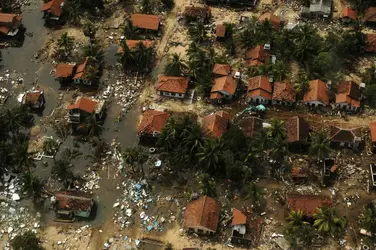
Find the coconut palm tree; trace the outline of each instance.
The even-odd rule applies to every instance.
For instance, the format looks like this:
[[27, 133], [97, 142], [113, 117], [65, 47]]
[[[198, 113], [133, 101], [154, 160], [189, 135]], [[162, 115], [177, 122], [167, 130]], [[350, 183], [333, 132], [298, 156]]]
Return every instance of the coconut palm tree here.
[[137, 39], [139, 34], [139, 29], [137, 27], [133, 26], [133, 22], [129, 19], [128, 19], [123, 29], [124, 35], [126, 38], [127, 39]]
[[129, 48], [125, 40], [124, 39], [121, 43], [120, 48], [121, 46], [121, 52], [116, 53], [116, 54], [118, 57], [118, 62], [122, 63], [123, 65], [124, 66], [129, 64], [134, 61], [134, 55], [130, 49]]
[[325, 158], [330, 152], [331, 151], [330, 146], [330, 141], [328, 138], [328, 134], [323, 131], [318, 131], [313, 133], [311, 139], [312, 141], [309, 149], [309, 153], [313, 156], [316, 157], [317, 160], [321, 160]]
[[98, 68], [93, 65], [88, 65], [86, 68], [84, 75], [85, 79], [89, 81], [93, 85], [97, 85], [100, 78], [100, 76], [98, 74]]
[[60, 159], [62, 160], [57, 160], [54, 162], [54, 166], [52, 168], [52, 174], [56, 176], [56, 177], [60, 179], [67, 184], [69, 179], [73, 179], [74, 176], [71, 170], [71, 169], [73, 166], [70, 162], [65, 159]]
[[207, 39], [207, 31], [203, 23], [201, 22], [195, 22], [190, 25], [188, 32], [189, 35], [191, 40], [192, 41], [199, 44], [200, 43]]
[[72, 24], [79, 24], [80, 20], [81, 20], [82, 10], [79, 4], [78, 4], [74, 1], [65, 1], [64, 4], [64, 12], [66, 13], [67, 17], [67, 21]]
[[28, 112], [28, 108], [25, 106], [21, 106], [10, 109], [6, 109], [4, 110], [0, 113], [0, 124], [3, 131], [12, 132], [18, 131], [20, 129], [24, 128], [28, 128], [32, 126], [34, 122], [34, 118], [33, 115]]
[[151, 14], [152, 12], [153, 6], [151, 0], [141, 0], [140, 5], [141, 14], [142, 13], [147, 14]]
[[204, 142], [204, 135], [201, 128], [198, 124], [193, 124], [193, 125], [183, 131], [183, 142], [182, 140], [184, 147], [188, 150], [190, 157], [190, 158], [194, 158], [201, 147], [203, 146]]
[[206, 139], [205, 142], [198, 153], [197, 154], [199, 164], [201, 165], [209, 172], [215, 173], [220, 170], [221, 166], [220, 160], [221, 158], [222, 153], [223, 145], [222, 141], [218, 139]]
[[271, 121], [271, 126], [268, 130], [268, 137], [271, 138], [275, 139], [279, 138], [284, 139], [286, 138], [286, 129], [283, 121], [276, 118], [273, 118]]
[[175, 53], [172, 55], [171, 55], [168, 63], [165, 67], [164, 72], [165, 75], [172, 76], [181, 76], [183, 72], [184, 69], [188, 67], [187, 66], [181, 58], [179, 54]]
[[30, 231], [26, 231], [25, 233], [21, 234], [18, 235], [11, 240], [10, 244], [14, 250], [21, 250], [26, 248], [32, 250], [44, 250], [44, 248], [42, 246], [42, 242], [37, 236], [34, 232]]
[[136, 146], [135, 152], [136, 158], [136, 162], [142, 174], [142, 177], [145, 178], [144, 165], [147, 161], [149, 157], [149, 155], [147, 151], [144, 147], [138, 146], [137, 148]]
[[58, 44], [59, 48], [67, 50], [70, 50], [72, 48], [74, 39], [72, 37], [68, 36], [68, 33], [66, 32], [64, 32], [60, 37], [58, 40]]
[[277, 82], [280, 82], [286, 79], [290, 71], [290, 70], [287, 64], [284, 63], [284, 61], [278, 60], [272, 67], [272, 72], [273, 80]]
[[137, 172], [136, 171], [134, 167], [134, 166], [137, 160], [137, 155], [136, 148], [134, 147], [127, 147], [123, 153], [122, 152], [122, 157], [125, 163], [132, 167], [133, 172]]
[[56, 152], [58, 148], [59, 144], [54, 140], [50, 138], [49, 138], [45, 140], [43, 144], [43, 151], [48, 155], [55, 155]]
[[86, 22], [83, 27], [83, 32], [85, 36], [89, 38], [91, 43], [93, 43], [95, 41], [96, 29], [95, 25], [91, 22]]
[[21, 182], [23, 183], [22, 190], [23, 188], [23, 192], [27, 192], [28, 194], [29, 195], [33, 197], [34, 201], [40, 198], [43, 186], [42, 182], [31, 172], [27, 171], [21, 175]]
[[251, 182], [246, 188], [245, 192], [244, 190], [244, 195], [243, 195], [245, 199], [250, 199], [253, 203], [258, 204], [260, 204], [259, 203], [263, 197], [264, 191], [264, 189], [253, 182]]
[[204, 173], [199, 176], [199, 187], [200, 189], [202, 194], [205, 195], [212, 197], [215, 197], [216, 195], [216, 185], [215, 180], [211, 178], [209, 174]]
[[85, 130], [88, 134], [90, 136], [98, 136], [101, 132], [103, 129], [102, 124], [101, 126], [101, 121], [98, 121], [95, 115], [96, 114], [93, 114], [85, 118], [84, 122], [84, 126]]
[[91, 57], [95, 59], [96, 60], [101, 61], [103, 58], [103, 51], [99, 45], [91, 43], [91, 44], [86, 45], [82, 47], [83, 55], [85, 57]]
[[142, 42], [138, 43], [134, 51], [133, 50], [134, 57], [134, 61], [138, 67], [143, 68], [144, 68], [147, 72], [149, 67], [153, 61], [154, 51], [153, 53], [153, 48], [149, 47], [147, 48]]
[[372, 233], [374, 239], [376, 236], [375, 237], [376, 231], [376, 210], [375, 206], [373, 202], [371, 202], [363, 209], [360, 216], [359, 217], [359, 222], [361, 227]]
[[331, 235], [336, 235], [340, 233], [344, 230], [346, 224], [346, 220], [344, 217], [340, 217], [338, 216], [335, 208], [333, 207], [325, 207], [321, 208], [318, 208], [316, 213], [312, 216], [315, 220], [313, 225], [317, 228], [319, 232], [327, 233]]
[[304, 221], [304, 215], [302, 211], [300, 210], [296, 211], [291, 211], [286, 219], [287, 220], [289, 225], [292, 226], [297, 227], [295, 226], [300, 226], [304, 224], [309, 224], [308, 222]]
[[299, 99], [303, 99], [304, 94], [309, 91], [310, 87], [310, 84], [309, 79], [306, 72], [304, 70], [300, 70], [298, 74], [297, 80], [295, 83], [294, 87], [296, 91], [299, 98]]

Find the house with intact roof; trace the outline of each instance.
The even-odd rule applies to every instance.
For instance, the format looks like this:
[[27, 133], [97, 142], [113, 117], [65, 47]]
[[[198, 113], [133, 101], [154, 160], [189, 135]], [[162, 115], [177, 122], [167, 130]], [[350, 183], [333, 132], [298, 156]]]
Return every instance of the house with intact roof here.
[[132, 22], [133, 26], [137, 28], [146, 30], [158, 32], [160, 24], [160, 20], [159, 16], [147, 14], [135, 13], [136, 14], [132, 14], [130, 19]]
[[215, 29], [216, 33], [215, 33], [217, 41], [223, 41], [226, 36], [226, 25], [224, 24], [217, 24]]
[[317, 211], [318, 208], [326, 207], [334, 205], [333, 204], [333, 202], [331, 198], [326, 196], [320, 195], [304, 195], [294, 194], [290, 194], [286, 196], [288, 208], [292, 211], [302, 211], [304, 215], [308, 217], [312, 217]]
[[287, 141], [292, 145], [302, 146], [308, 144], [309, 138], [310, 129], [309, 125], [303, 118], [296, 116], [285, 121], [284, 124], [286, 129]]
[[50, 21], [59, 21], [63, 13], [63, 8], [65, 0], [51, 0], [43, 5], [41, 9], [42, 12], [44, 12], [44, 14], [43, 18]]
[[259, 45], [254, 48], [248, 51], [246, 55], [246, 66], [250, 67], [262, 65], [269, 62], [269, 58], [267, 51], [266, 53], [263, 46], [261, 45]]
[[161, 96], [176, 98], [182, 99], [185, 98], [188, 88], [189, 79], [185, 77], [175, 76], [169, 76], [161, 75], [159, 78], [157, 85], [157, 94]]
[[6, 38], [15, 37], [19, 32], [19, 30], [22, 25], [22, 16], [14, 14], [2, 13], [0, 13], [0, 38], [2, 37]]
[[55, 210], [58, 217], [61, 217], [73, 219], [75, 217], [89, 218], [91, 214], [94, 205], [94, 201], [92, 197], [86, 193], [82, 192], [74, 191], [62, 191], [56, 193], [55, 196], [56, 201], [55, 206]]
[[158, 137], [169, 118], [169, 114], [170, 113], [153, 110], [148, 110], [143, 113], [143, 115], [141, 121], [138, 127], [138, 135], [143, 142], [147, 142]]
[[270, 82], [268, 77], [263, 75], [259, 75], [261, 76], [257, 76], [249, 78], [248, 83], [247, 94], [247, 98], [248, 102], [254, 102], [257, 104], [267, 104], [271, 102], [272, 98], [272, 86]]
[[95, 115], [97, 119], [98, 120], [99, 120], [103, 119], [104, 107], [104, 101], [99, 101], [84, 97], [78, 96], [75, 102], [75, 103], [68, 106], [68, 123], [77, 124], [82, 123], [87, 117], [91, 115]]
[[257, 133], [257, 132], [262, 130], [263, 128], [263, 120], [253, 116], [247, 116], [249, 117], [241, 118], [237, 123], [238, 127], [242, 130], [245, 136], [250, 137], [251, 137]]
[[203, 196], [198, 199], [192, 201], [188, 203], [184, 216], [183, 227], [190, 232], [194, 232], [200, 234], [215, 234], [218, 225], [220, 214], [221, 206], [220, 202], [211, 197], [207, 196]]
[[367, 53], [376, 53], [376, 33], [373, 33], [369, 34], [365, 34], [366, 46], [365, 44], [364, 51]]
[[267, 21], [271, 22], [272, 26], [277, 30], [280, 27], [281, 23], [281, 19], [277, 16], [271, 13], [265, 13], [261, 15], [258, 20], [261, 23], [263, 23]]
[[214, 64], [213, 68], [213, 72], [212, 72], [215, 78], [219, 77], [226, 76], [230, 75], [231, 71], [231, 66], [227, 64]]
[[361, 143], [362, 143], [361, 132], [361, 128], [352, 128], [350, 129], [337, 127], [335, 126], [331, 126], [330, 131], [330, 143], [332, 147], [345, 147], [354, 149], [358, 149]]
[[41, 109], [44, 107], [45, 101], [44, 92], [41, 90], [32, 90], [25, 93], [22, 98], [22, 104], [29, 106], [32, 109]]
[[296, 92], [291, 82], [289, 81], [284, 81], [282, 82], [275, 82], [273, 85], [272, 105], [292, 106], [296, 101]]
[[342, 81], [339, 85], [337, 90], [335, 107], [341, 109], [350, 110], [355, 111], [360, 109], [360, 103], [361, 93], [360, 88], [358, 84], [352, 81]]
[[212, 103], [216, 103], [220, 104], [224, 102], [226, 100], [232, 100], [235, 95], [237, 88], [237, 83], [233, 78], [231, 75], [229, 75], [220, 77], [214, 79], [214, 84], [212, 87], [209, 98]]
[[223, 111], [219, 111], [215, 113], [204, 117], [202, 126], [204, 133], [210, 136], [218, 138], [222, 136], [227, 130], [229, 122], [229, 114]]
[[306, 105], [313, 107], [326, 106], [329, 104], [329, 99], [327, 91], [327, 85], [323, 81], [316, 79], [318, 80], [314, 80], [310, 81], [310, 89], [304, 94], [303, 101]]
[[357, 12], [351, 8], [349, 7], [345, 7], [347, 8], [343, 8], [342, 11], [341, 22], [349, 24], [347, 23], [355, 22], [357, 19]]
[[74, 64], [60, 63], [56, 65], [55, 72], [55, 80], [59, 82], [61, 84], [67, 84], [72, 82], [73, 81], [73, 77], [76, 70], [76, 64]]

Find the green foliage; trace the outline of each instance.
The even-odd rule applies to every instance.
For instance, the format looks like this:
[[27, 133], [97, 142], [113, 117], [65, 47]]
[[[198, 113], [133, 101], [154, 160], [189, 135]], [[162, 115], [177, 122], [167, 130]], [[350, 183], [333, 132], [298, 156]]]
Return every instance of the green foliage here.
[[174, 9], [172, 8], [176, 5], [175, 4], [174, 0], [161, 0], [161, 1], [163, 8], [169, 11], [169, 10]]
[[22, 190], [32, 197], [34, 201], [35, 201], [41, 197], [41, 195], [43, 187], [43, 183], [31, 172], [26, 172], [22, 174], [21, 179], [21, 180], [23, 184]]
[[315, 220], [313, 225], [317, 228], [319, 232], [325, 233], [333, 236], [337, 236], [343, 232], [345, 228], [347, 222], [345, 218], [343, 217], [339, 217], [335, 208], [333, 207], [324, 207], [322, 208], [318, 208], [316, 213], [313, 216]]
[[372, 108], [375, 108], [376, 106], [376, 85], [366, 85], [366, 88], [364, 93], [365, 95], [367, 104]]
[[290, 243], [292, 249], [298, 249], [307, 248], [311, 247], [314, 240], [314, 239], [318, 237], [318, 235], [317, 230], [308, 223], [307, 223], [302, 224], [297, 226], [294, 226], [288, 225], [285, 231], [286, 238]]
[[91, 115], [85, 118], [84, 123], [84, 125], [83, 123], [86, 133], [90, 136], [97, 136], [101, 133], [103, 129], [102, 122], [98, 120], [97, 119], [94, 113]]
[[90, 40], [91, 42], [95, 40], [96, 31], [97, 29], [94, 24], [90, 22], [86, 22], [83, 27], [83, 32], [86, 37], [90, 38]]
[[207, 31], [203, 23], [201, 22], [196, 22], [191, 24], [188, 30], [188, 33], [192, 42], [199, 44], [204, 41], [208, 38], [207, 33]]
[[297, 95], [299, 99], [303, 99], [305, 93], [309, 91], [310, 87], [310, 82], [307, 74], [304, 70], [300, 70], [298, 74], [298, 76], [294, 86], [297, 93]]
[[247, 145], [247, 139], [244, 134], [244, 133], [239, 127], [235, 126], [231, 126], [223, 135], [222, 138], [225, 143], [224, 144], [225, 148], [234, 150], [235, 152], [237, 151], [239, 152], [244, 149]]
[[199, 183], [199, 187], [201, 191], [201, 194], [206, 195], [211, 197], [215, 197], [216, 195], [216, 184], [214, 179], [209, 176], [211, 175], [205, 174], [201, 174], [199, 177], [200, 182]]
[[372, 234], [371, 239], [374, 241], [376, 241], [376, 208], [374, 202], [371, 202], [365, 206], [361, 213], [359, 217], [359, 222], [360, 226], [368, 231]]
[[[139, 33], [140, 33], [138, 28], [134, 26], [132, 20], [130, 19], [128, 19], [123, 29], [124, 35], [126, 38], [127, 39], [131, 40], [138, 39], [139, 37]], [[122, 42], [122, 47], [124, 48], [123, 46], [125, 41]]]
[[222, 141], [217, 139], [206, 138], [204, 145], [200, 148], [200, 150], [197, 154], [199, 164], [208, 172], [213, 174], [221, 170], [221, 159], [223, 147], [224, 146]]
[[48, 138], [44, 141], [43, 146], [43, 151], [48, 155], [55, 155], [58, 149], [59, 143], [54, 140], [55, 139]]
[[164, 249], [165, 250], [173, 250], [173, 247], [171, 243], [167, 243]]
[[126, 43], [125, 39], [121, 44], [122, 50], [120, 53], [117, 53], [118, 59], [118, 61], [122, 63], [124, 67], [130, 68], [133, 69], [137, 69], [138, 71], [142, 70], [148, 72], [151, 68], [151, 66], [154, 60], [154, 51], [152, 47], [145, 47], [145, 45], [141, 42], [138, 43], [134, 49], [130, 50]]
[[11, 245], [14, 250], [41, 250], [45, 249], [41, 246], [41, 242], [39, 239], [36, 235], [36, 234], [30, 231], [28, 231], [21, 235], [18, 235], [11, 241]]
[[144, 147], [140, 146], [136, 146], [138, 147], [130, 147], [126, 148], [124, 152], [123, 151], [122, 156], [126, 164], [127, 163], [132, 168], [135, 173], [136, 171], [135, 167], [139, 168], [137, 170], [141, 172], [144, 179], [145, 175], [143, 166], [148, 161], [149, 155], [147, 151]]
[[102, 9], [103, 9], [104, 5], [104, 1], [102, 0], [65, 0], [64, 5], [64, 13], [66, 13], [67, 19], [68, 22], [75, 25], [80, 24], [81, 20], [81, 17], [85, 14], [98, 15], [97, 10]]
[[164, 70], [164, 74], [168, 76], [181, 76], [183, 72], [183, 70], [187, 67], [184, 62], [181, 58], [179, 54], [175, 53], [174, 54], [170, 56], [168, 64], [166, 65]]
[[245, 199], [250, 199], [255, 205], [260, 206], [260, 203], [263, 198], [264, 190], [264, 189], [253, 182], [252, 182], [247, 185], [246, 185], [242, 191], [242, 197]]
[[330, 146], [330, 141], [329, 141], [327, 133], [326, 133], [322, 131], [318, 131], [313, 133], [311, 139], [311, 144], [309, 149], [309, 153], [313, 156], [320, 160], [324, 159], [329, 153], [331, 151]]
[[52, 174], [54, 175], [61, 180], [65, 182], [66, 182], [69, 180], [73, 179], [74, 176], [72, 171], [71, 170], [71, 169], [73, 166], [69, 160], [65, 159], [59, 159], [61, 160], [56, 160], [52, 169]]

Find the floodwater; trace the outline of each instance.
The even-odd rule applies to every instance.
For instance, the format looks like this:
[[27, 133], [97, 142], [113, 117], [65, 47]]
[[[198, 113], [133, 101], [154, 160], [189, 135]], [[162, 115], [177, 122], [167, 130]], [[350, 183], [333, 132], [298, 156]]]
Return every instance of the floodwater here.
[[[23, 84], [19, 86], [15, 83], [7, 82], [0, 82], [0, 87], [5, 87], [12, 93], [8, 99], [6, 106], [10, 107], [17, 104], [16, 98], [18, 94], [33, 87], [37, 83], [45, 92], [46, 105], [42, 115], [45, 116], [51, 114], [59, 102], [58, 97], [61, 92], [59, 85], [50, 74], [54, 66], [49, 62], [37, 62], [34, 57], [43, 46], [46, 41], [49, 30], [45, 27], [40, 10], [40, 2], [24, 8], [22, 13], [23, 19], [23, 23], [26, 29], [26, 34], [24, 42], [21, 47], [6, 48], [2, 49], [3, 60], [0, 64], [0, 76], [4, 76], [5, 73], [15, 74], [24, 79]], [[128, 112], [124, 114], [121, 108], [114, 102], [108, 110], [106, 119], [104, 123], [104, 130], [101, 136], [106, 142], [111, 143], [113, 139], [120, 143], [122, 148], [136, 145], [138, 140], [136, 130], [136, 125], [140, 111], [137, 105], [133, 106]], [[97, 202], [98, 206], [96, 219], [91, 223], [98, 225], [111, 218], [113, 214], [113, 210], [112, 206], [115, 202], [121, 191], [116, 189], [116, 185], [122, 181], [117, 178], [116, 181], [113, 177], [118, 166], [114, 166], [114, 169], [107, 169], [99, 173], [102, 178], [99, 183], [100, 189], [95, 191], [94, 198]], [[84, 155], [73, 161], [74, 167], [73, 172], [81, 175], [87, 174], [86, 169], [92, 165], [91, 159], [84, 157], [92, 152], [90, 143], [80, 143], [79, 151]], [[42, 167], [40, 162], [38, 162], [38, 168], [34, 171], [42, 181], [46, 181], [50, 176], [53, 160], [47, 159], [48, 167]], [[105, 67], [110, 68], [116, 64], [116, 59], [115, 54], [117, 50], [117, 45], [111, 45], [107, 50], [105, 57]], [[76, 138], [70, 136], [62, 145], [60, 149], [68, 148], [72, 148]], [[53, 129], [49, 127], [43, 127], [40, 136], [47, 135], [54, 135]], [[42, 211], [46, 214], [42, 220], [47, 223], [54, 217], [46, 211]], [[36, 124], [40, 124], [41, 117], [37, 115], [35, 117]], [[110, 78], [109, 83], [117, 82], [115, 78]], [[118, 115], [122, 115], [122, 119], [118, 121]]]

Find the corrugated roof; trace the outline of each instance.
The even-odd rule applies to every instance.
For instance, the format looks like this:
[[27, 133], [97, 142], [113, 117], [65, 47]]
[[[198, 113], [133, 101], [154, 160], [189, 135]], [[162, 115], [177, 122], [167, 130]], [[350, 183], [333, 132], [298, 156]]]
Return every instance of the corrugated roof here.
[[72, 76], [74, 71], [75, 65], [71, 64], [70, 64], [61, 63], [56, 66], [55, 77], [60, 78], [58, 77], [62, 77], [63, 78]]
[[285, 125], [287, 137], [288, 142], [292, 143], [295, 142], [299, 142], [303, 143], [307, 142], [309, 134], [309, 124], [302, 118], [297, 116], [289, 119], [284, 123]]
[[219, 202], [213, 198], [208, 196], [204, 196], [196, 200], [190, 202], [187, 206], [186, 213], [185, 211], [183, 226], [186, 228], [203, 227], [208, 229], [212, 231], [216, 231], [217, 229], [220, 213], [221, 206]]
[[317, 211], [317, 208], [321, 208], [327, 206], [332, 206], [333, 202], [330, 197], [323, 196], [319, 195], [288, 195], [287, 200], [290, 210], [297, 211], [301, 211], [306, 215], [310, 217]]
[[159, 28], [160, 21], [159, 17], [155, 15], [142, 14], [136, 13], [138, 14], [132, 14], [131, 16], [131, 20], [133, 24], [133, 26], [138, 28], [152, 30], [158, 30]]
[[203, 128], [204, 132], [210, 136], [216, 137], [218, 138], [222, 136], [227, 130], [229, 119], [229, 115], [228, 113], [223, 111], [219, 111], [214, 114], [206, 116], [203, 119]]
[[227, 64], [214, 64], [213, 69], [213, 73], [219, 75], [226, 76], [230, 74], [231, 70], [231, 66]]
[[245, 216], [242, 212], [235, 208], [233, 208], [232, 211], [233, 217], [232, 222], [232, 226], [237, 225], [245, 225], [247, 220], [246, 214]]
[[234, 95], [237, 87], [237, 83], [234, 80], [230, 75], [226, 76], [225, 76], [217, 78], [214, 80], [214, 84], [211, 90], [211, 93], [220, 92], [225, 92], [231, 95]]
[[305, 93], [304, 98], [303, 97], [304, 102], [319, 101], [326, 105], [330, 104], [329, 103], [329, 98], [327, 92], [327, 88], [326, 83], [320, 80], [314, 80], [310, 81], [310, 90]]
[[94, 202], [90, 195], [86, 193], [75, 191], [63, 191], [55, 194], [56, 199], [58, 203], [58, 209], [72, 211], [72, 212], [87, 211], [91, 209], [93, 205]]
[[143, 113], [143, 115], [142, 119], [138, 128], [138, 132], [141, 133], [152, 134], [155, 132], [161, 132], [163, 128], [167, 122], [169, 117], [169, 114], [165, 112], [158, 111], [152, 110], [148, 110]]
[[82, 97], [77, 99], [75, 104], [69, 105], [68, 108], [70, 110], [77, 109], [82, 110], [88, 113], [92, 113], [94, 112], [96, 107], [98, 103], [98, 102], [92, 100], [84, 97]]
[[184, 77], [170, 76], [165, 76], [163, 75], [159, 77], [157, 88], [158, 91], [164, 91], [174, 93], [180, 93], [184, 94], [187, 92], [188, 86], [188, 82], [189, 82], [188, 78]]
[[292, 102], [294, 103], [296, 100], [296, 92], [293, 87], [290, 81], [286, 81], [282, 82], [275, 82], [274, 85], [272, 100]]

